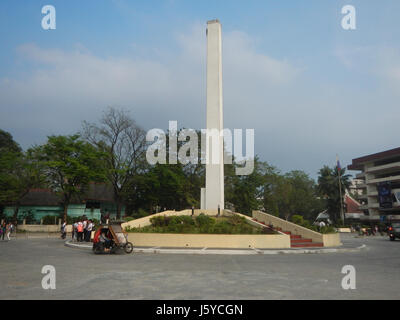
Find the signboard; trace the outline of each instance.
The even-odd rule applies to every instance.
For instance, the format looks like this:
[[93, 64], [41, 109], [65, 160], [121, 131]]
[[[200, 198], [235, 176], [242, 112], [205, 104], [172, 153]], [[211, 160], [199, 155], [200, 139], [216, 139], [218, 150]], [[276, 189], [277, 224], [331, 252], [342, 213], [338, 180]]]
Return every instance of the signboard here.
[[391, 182], [382, 182], [378, 184], [378, 192], [379, 204], [380, 208], [384, 209], [388, 209], [393, 207], [393, 202], [391, 190]]

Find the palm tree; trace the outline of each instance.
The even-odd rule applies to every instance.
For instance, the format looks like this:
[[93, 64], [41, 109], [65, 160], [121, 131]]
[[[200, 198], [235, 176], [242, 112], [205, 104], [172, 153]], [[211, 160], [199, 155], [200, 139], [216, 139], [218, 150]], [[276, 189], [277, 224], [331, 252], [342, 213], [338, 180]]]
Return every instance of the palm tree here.
[[[351, 175], [345, 173], [346, 170], [344, 169], [339, 170], [337, 166], [330, 168], [329, 166], [325, 166], [319, 170], [318, 185], [318, 190], [322, 197], [325, 199], [328, 213], [333, 221], [336, 222], [340, 219], [340, 207], [343, 202], [344, 191], [349, 187], [350, 183], [349, 178], [350, 180]], [[340, 197], [339, 186], [340, 182], [342, 193], [342, 200]]]

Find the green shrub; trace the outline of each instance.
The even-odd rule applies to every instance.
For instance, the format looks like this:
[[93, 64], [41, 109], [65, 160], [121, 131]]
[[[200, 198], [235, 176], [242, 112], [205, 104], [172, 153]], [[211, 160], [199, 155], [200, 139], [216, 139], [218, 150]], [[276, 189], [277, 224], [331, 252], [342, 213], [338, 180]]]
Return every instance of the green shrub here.
[[324, 234], [331, 233], [336, 233], [336, 229], [332, 226], [324, 226], [326, 227], [321, 227], [319, 232]]
[[291, 221], [292, 219], [292, 222], [297, 224], [305, 228], [321, 233], [325, 234], [328, 233], [335, 233], [336, 231], [336, 229], [332, 226], [328, 226], [322, 227], [322, 228], [318, 226], [312, 225], [311, 224], [308, 220], [304, 220], [304, 219], [302, 216], [298, 215], [293, 215]]
[[303, 216], [299, 215], [294, 215], [291, 217], [291, 221], [296, 224], [301, 225], [304, 223], [304, 219]]
[[195, 224], [195, 220], [190, 216], [173, 216], [171, 220], [171, 222], [179, 224], [189, 225], [193, 225]]
[[238, 215], [234, 215], [228, 218], [228, 222], [232, 225], [239, 225], [244, 224], [246, 223], [246, 219], [243, 217]]
[[240, 225], [233, 229], [234, 232], [232, 233], [245, 234], [263, 233], [262, 230], [263, 229], [255, 229], [250, 225], [245, 222], [245, 223]]
[[127, 228], [126, 231], [131, 232], [144, 232], [167, 233], [174, 233], [217, 234], [255, 234], [253, 233], [262, 234], [262, 228], [256, 228], [247, 223], [245, 218], [236, 215], [228, 218], [224, 217], [218, 219], [201, 214], [195, 218], [188, 216], [157, 216], [150, 219], [151, 224], [152, 225], [140, 228]]
[[166, 230], [169, 232], [174, 233], [189, 233], [194, 232], [195, 222], [192, 218], [191, 216], [171, 216], [169, 218]]
[[302, 224], [303, 227], [310, 229], [312, 225], [311, 224], [308, 220], [304, 220]]
[[155, 227], [163, 226], [167, 226], [169, 223], [169, 218], [165, 216], [155, 216], [150, 219], [150, 223]]
[[226, 221], [217, 221], [214, 225], [212, 229], [212, 233], [217, 234], [229, 234], [233, 233], [233, 231], [230, 224]]
[[208, 216], [203, 213], [202, 213], [196, 217], [195, 220], [196, 224], [200, 227], [207, 226], [209, 226], [213, 224], [215, 220]]
[[136, 219], [131, 216], [127, 216], [122, 219], [126, 222], [128, 222], [133, 220]]
[[148, 212], [140, 208], [138, 211], [138, 212], [132, 214], [132, 217], [135, 219], [137, 219], [148, 216], [149, 215], [151, 215]]
[[263, 227], [261, 231], [261, 234], [275, 234], [275, 232], [269, 228], [267, 227]]

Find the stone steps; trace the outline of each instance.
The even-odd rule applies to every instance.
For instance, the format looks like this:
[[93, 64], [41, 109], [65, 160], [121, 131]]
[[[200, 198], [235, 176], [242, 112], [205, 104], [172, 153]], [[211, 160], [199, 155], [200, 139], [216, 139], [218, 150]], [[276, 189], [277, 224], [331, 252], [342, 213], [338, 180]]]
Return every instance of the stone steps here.
[[[323, 243], [313, 242], [312, 239], [304, 238], [300, 235], [295, 235], [288, 231], [285, 231], [278, 227], [279, 228], [273, 228], [273, 230], [281, 232], [290, 236], [291, 246], [293, 248], [312, 247], [323, 247]], [[256, 219], [252, 219], [254, 220], [258, 222]], [[261, 223], [265, 225], [265, 223], [259, 222]]]

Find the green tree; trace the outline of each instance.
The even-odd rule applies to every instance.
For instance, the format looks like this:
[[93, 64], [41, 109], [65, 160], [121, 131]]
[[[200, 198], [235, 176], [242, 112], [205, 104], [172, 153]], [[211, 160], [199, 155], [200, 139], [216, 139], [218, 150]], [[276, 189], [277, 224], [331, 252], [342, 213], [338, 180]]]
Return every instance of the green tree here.
[[[204, 185], [205, 176], [204, 165], [199, 161], [196, 163], [189, 163], [183, 164], [181, 160], [176, 164], [169, 164], [169, 131], [166, 135], [166, 164], [149, 165], [146, 161], [142, 168], [142, 170], [129, 181], [124, 198], [126, 202], [129, 214], [135, 214], [132, 212], [138, 212], [143, 209], [150, 213], [155, 211], [157, 208], [161, 210], [168, 209], [183, 209], [193, 207], [199, 207], [200, 203], [200, 190]], [[198, 158], [201, 159], [201, 131], [194, 132], [197, 136], [197, 142]], [[188, 141], [187, 137], [187, 141], [177, 141], [178, 150]]]
[[24, 196], [33, 188], [43, 187], [45, 184], [44, 169], [40, 162], [37, 162], [33, 150], [29, 149], [26, 153], [16, 154], [14, 152], [8, 160], [9, 171], [8, 172], [8, 180], [9, 184], [7, 189], [3, 194], [8, 200], [8, 202], [14, 206], [14, 212], [13, 217], [14, 221], [17, 219], [21, 201]]
[[292, 187], [294, 192], [293, 192], [291, 201], [292, 201], [294, 205], [292, 214], [300, 215], [306, 219], [310, 219], [314, 220], [317, 215], [322, 209], [322, 202], [318, 196], [317, 187], [315, 181], [309, 177], [306, 173], [300, 170], [295, 170], [290, 172], [285, 175]]
[[14, 140], [11, 134], [7, 132], [0, 129], [0, 150], [3, 154], [3, 152], [9, 152], [20, 153], [23, 151], [22, 150], [18, 143], [14, 141]]
[[292, 215], [300, 215], [307, 219], [314, 219], [318, 213], [322, 210], [322, 204], [317, 192], [315, 181], [308, 176], [305, 172], [299, 170], [295, 170], [282, 175], [276, 169], [271, 171], [265, 176], [264, 199], [264, 209], [270, 213], [278, 216], [287, 220], [289, 220]]
[[263, 195], [263, 209], [270, 214], [277, 216], [279, 216], [279, 212], [278, 199], [277, 194], [278, 196], [278, 187], [280, 186], [281, 176], [278, 170], [275, 167], [269, 166], [264, 176]]
[[31, 188], [43, 186], [43, 180], [42, 171], [39, 165], [32, 155], [32, 151], [23, 152], [17, 143], [12, 138], [10, 134], [0, 130], [0, 206], [4, 206], [6, 204], [14, 206], [14, 212], [13, 219], [16, 220], [18, 213], [21, 199], [28, 193]]
[[77, 134], [69, 136], [49, 136], [46, 144], [36, 147], [33, 151], [37, 155], [38, 159], [45, 168], [45, 174], [47, 181], [54, 191], [62, 196], [64, 207], [64, 220], [67, 221], [67, 215], [68, 207], [73, 197], [79, 197], [86, 192], [89, 182], [96, 181], [104, 181], [105, 177], [102, 161], [104, 154], [90, 144], [80, 139], [80, 136]]
[[277, 180], [276, 192], [275, 196], [275, 200], [277, 203], [278, 210], [279, 212], [279, 216], [287, 220], [289, 219], [292, 214], [294, 214], [296, 206], [295, 200], [296, 196], [296, 190], [289, 178], [284, 176], [280, 176]]
[[235, 206], [235, 210], [244, 214], [251, 215], [252, 210], [259, 210], [262, 206], [262, 202], [263, 188], [265, 180], [264, 177], [269, 167], [266, 163], [262, 162], [256, 157], [254, 160], [254, 171], [249, 175], [236, 175], [235, 168], [239, 165], [235, 163], [231, 165], [225, 165], [224, 169], [225, 179], [225, 200]]
[[127, 112], [110, 107], [106, 111], [101, 119], [99, 124], [93, 124], [86, 122], [83, 123], [83, 135], [86, 140], [105, 154], [105, 165], [107, 178], [113, 187], [114, 193], [114, 198], [117, 204], [117, 218], [120, 218], [122, 207], [125, 201], [125, 197], [129, 192], [128, 188], [136, 188], [136, 183], [138, 175], [142, 173], [145, 167], [145, 152], [147, 143], [145, 131], [129, 116]]
[[[331, 218], [336, 224], [340, 219], [341, 204], [343, 202], [345, 191], [350, 185], [350, 175], [346, 174], [344, 168], [339, 171], [337, 167], [330, 168], [329, 166], [325, 166], [319, 170], [318, 185], [318, 190], [321, 196], [326, 202], [326, 207]], [[342, 199], [340, 198], [339, 185], [339, 181], [340, 181], [342, 193]]]
[[9, 141], [1, 141], [0, 150], [0, 212], [2, 213], [4, 206], [10, 204], [14, 201], [16, 185], [17, 182], [13, 173], [14, 165], [19, 158], [22, 157], [22, 152], [9, 147]]
[[184, 172], [181, 164], [158, 164], [151, 168], [147, 175], [147, 186], [152, 194], [150, 200], [151, 205], [160, 207], [162, 209], [176, 209], [178, 210], [186, 208], [192, 204], [192, 199], [188, 189], [186, 187], [188, 184], [187, 178]]

